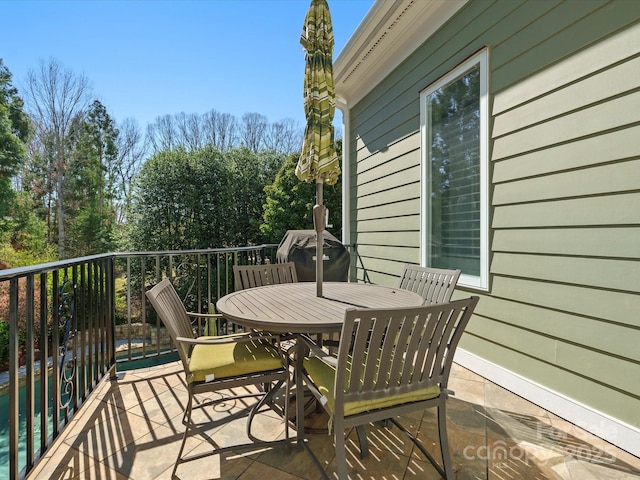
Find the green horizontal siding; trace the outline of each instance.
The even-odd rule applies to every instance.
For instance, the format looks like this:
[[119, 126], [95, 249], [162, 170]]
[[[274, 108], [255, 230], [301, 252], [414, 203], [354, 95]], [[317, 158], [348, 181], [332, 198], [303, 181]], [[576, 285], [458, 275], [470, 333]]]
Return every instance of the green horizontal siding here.
[[[613, 291], [574, 285], [561, 285], [549, 282], [539, 282], [518, 278], [508, 278], [503, 276], [493, 275], [492, 295], [511, 300], [580, 316], [584, 316], [598, 319], [606, 323], [615, 323], [628, 326], [632, 328], [640, 328], [640, 317], [637, 313], [640, 309], [640, 295], [623, 292]], [[531, 328], [536, 329], [535, 324], [532, 320]], [[513, 321], [507, 317], [504, 321]]]
[[499, 184], [495, 186], [493, 197], [493, 205], [499, 205], [521, 203], [583, 196], [602, 195], [631, 191], [637, 189], [640, 176], [640, 163], [636, 159], [612, 164], [593, 167], [576, 171], [567, 171], [541, 177], [525, 179]]
[[495, 253], [492, 259], [490, 269], [492, 274], [499, 275], [547, 281], [621, 291], [640, 293], [640, 262], [633, 262], [623, 259], [592, 258], [576, 256], [550, 256], [525, 254]]
[[536, 254], [564, 255], [607, 258], [620, 258], [640, 260], [640, 226], [625, 227], [583, 228], [523, 229], [502, 229], [493, 231], [493, 240], [491, 248], [493, 252], [526, 252]]
[[358, 245], [358, 252], [363, 258], [372, 259], [382, 259], [393, 258], [394, 261], [403, 263], [402, 268], [398, 268], [396, 264], [390, 273], [399, 275], [402, 271], [405, 263], [415, 263], [418, 259], [416, 254], [417, 250], [409, 246], [398, 247], [394, 245], [392, 246], [388, 246], [376, 242], [373, 244], [362, 243]]
[[640, 138], [640, 126], [634, 125], [618, 130], [603, 132], [596, 136], [582, 139], [576, 142], [566, 143], [524, 154], [508, 159], [493, 162], [493, 182], [498, 183], [567, 170], [574, 170], [600, 164], [614, 162], [623, 159], [632, 159], [638, 155], [638, 138]]
[[416, 189], [416, 178], [420, 178], [420, 165], [411, 166], [411, 167], [398, 170], [392, 169], [393, 165], [386, 164], [390, 169], [382, 175], [384, 176], [362, 183], [358, 182], [356, 186], [358, 196], [363, 196], [375, 194], [384, 194], [391, 190], [409, 186], [413, 186], [419, 196], [419, 187]]
[[[623, 96], [547, 121], [496, 139], [493, 144], [493, 159], [497, 160], [562, 143], [574, 141], [609, 130], [619, 128], [624, 128], [637, 122], [637, 115], [640, 110], [640, 92], [634, 92]], [[568, 95], [572, 94], [567, 90]]]
[[[413, 231], [407, 231], [403, 230], [394, 232], [390, 231], [370, 231], [372, 232], [363, 231], [358, 234], [358, 250], [363, 246], [382, 246], [394, 248], [412, 248], [415, 252], [414, 256], [415, 260], [410, 263], [419, 263], [419, 233], [417, 230]], [[389, 255], [388, 259], [394, 259], [394, 251], [388, 251]]]
[[576, 226], [607, 226], [640, 225], [640, 209], [632, 207], [640, 204], [640, 191], [622, 194], [561, 200], [502, 206], [497, 206], [494, 211], [492, 228], [551, 227]]
[[[402, 185], [396, 188], [373, 191], [366, 189], [364, 195], [358, 195], [359, 203], [359, 208], [366, 208], [404, 202], [408, 199], [418, 199], [420, 195], [418, 183], [412, 183], [414, 184]], [[355, 186], [354, 191], [359, 194], [363, 191]], [[405, 214], [408, 212], [398, 210], [397, 214]], [[414, 227], [418, 228], [419, 224]], [[384, 188], [382, 183], [381, 188]]]
[[[567, 112], [576, 111], [618, 95], [623, 95], [637, 87], [636, 79], [640, 74], [640, 58], [633, 58], [611, 68], [603, 70], [592, 75], [588, 72], [577, 82], [547, 94], [523, 105], [519, 108], [508, 111], [494, 117], [493, 132], [494, 139], [512, 132], [516, 131], [537, 123], [545, 122], [551, 118], [565, 116]], [[557, 67], [560, 73], [561, 68]]]
[[[476, 313], [484, 318], [491, 318], [502, 325], [507, 318], [508, 325], [514, 328], [536, 333], [541, 337], [548, 338], [575, 345], [590, 351], [607, 352], [615, 353], [619, 358], [626, 358], [633, 362], [640, 363], [640, 351], [637, 347], [640, 341], [640, 331], [632, 325], [607, 321], [589, 316], [579, 316], [572, 312], [564, 312], [537, 305], [526, 304], [522, 299], [509, 299], [492, 296], [485, 296], [477, 306]], [[473, 322], [469, 327], [468, 334], [480, 335], [480, 330], [484, 331], [484, 336], [488, 335], [484, 320]], [[466, 294], [462, 292], [456, 292], [456, 298], [463, 298]]]
[[[491, 126], [490, 210], [490, 292], [482, 297], [461, 346], [469, 351], [564, 396], [635, 427], [640, 427], [637, 413], [640, 396], [640, 226], [640, 2], [624, 1], [471, 1], [350, 110], [350, 164], [344, 173], [351, 176], [351, 233], [359, 254], [356, 278], [394, 286], [406, 263], [420, 263], [420, 92], [484, 46], [489, 46]], [[458, 288], [457, 297], [479, 292]]]
[[357, 220], [360, 221], [394, 217], [398, 216], [398, 212], [402, 212], [402, 216], [410, 216], [412, 215], [419, 216], [420, 210], [419, 194], [414, 195], [412, 191], [411, 193], [406, 199], [390, 203], [385, 202], [386, 198], [382, 199], [377, 203], [373, 204], [368, 208], [360, 208], [357, 212]]
[[[359, 232], [407, 232], [411, 231], [406, 217], [399, 216], [397, 217], [391, 217], [366, 220], [359, 222], [360, 226]], [[412, 231], [419, 232], [418, 228]]]

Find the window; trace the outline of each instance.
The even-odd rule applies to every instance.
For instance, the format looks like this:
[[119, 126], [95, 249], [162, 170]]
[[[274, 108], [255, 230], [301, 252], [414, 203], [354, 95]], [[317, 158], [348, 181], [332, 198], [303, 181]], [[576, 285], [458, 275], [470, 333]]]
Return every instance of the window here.
[[421, 250], [423, 265], [438, 268], [460, 268], [462, 273], [458, 284], [483, 289], [488, 287], [488, 120], [487, 51], [483, 50], [421, 92], [421, 189], [422, 193], [421, 216], [422, 233]]

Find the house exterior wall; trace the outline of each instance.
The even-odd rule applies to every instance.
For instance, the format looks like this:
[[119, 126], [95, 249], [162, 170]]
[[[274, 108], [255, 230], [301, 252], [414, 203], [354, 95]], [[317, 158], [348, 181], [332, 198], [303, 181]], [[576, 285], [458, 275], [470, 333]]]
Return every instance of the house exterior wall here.
[[[620, 426], [625, 440], [616, 442], [617, 431], [603, 436], [638, 455], [640, 448], [630, 446], [634, 438], [640, 443], [640, 3], [624, 0], [551, 2], [471, 1], [359, 102], [348, 109], [349, 165], [344, 174], [349, 176], [350, 236], [360, 256], [352, 272], [358, 280], [394, 286], [406, 263], [420, 263], [420, 239], [424, 229], [420, 223], [420, 91], [484, 47], [489, 47], [490, 131], [490, 273], [488, 293], [459, 287], [456, 297], [480, 293], [481, 299], [461, 344], [468, 366], [473, 369], [474, 358], [483, 363], [482, 374], [492, 377], [491, 365], [565, 399], [577, 409], [559, 407], [561, 415], [580, 423], [581, 412], [592, 411]], [[555, 411], [553, 399], [544, 407]]]

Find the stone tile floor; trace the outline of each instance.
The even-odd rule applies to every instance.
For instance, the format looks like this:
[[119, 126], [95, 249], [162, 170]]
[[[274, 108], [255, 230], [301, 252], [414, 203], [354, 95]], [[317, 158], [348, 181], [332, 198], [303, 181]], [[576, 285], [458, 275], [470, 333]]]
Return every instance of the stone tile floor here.
[[[448, 401], [448, 428], [456, 479], [537, 479], [640, 479], [640, 460], [461, 367], [455, 365], [449, 386], [457, 394]], [[103, 381], [27, 478], [32, 479], [169, 480], [183, 432], [181, 417], [187, 397], [180, 362], [127, 372], [117, 381]], [[297, 480], [320, 480], [321, 475], [303, 448], [278, 446], [269, 448], [242, 450], [207, 457], [178, 466], [177, 476], [181, 479]], [[440, 478], [430, 464], [397, 429], [388, 429], [376, 424], [369, 427], [367, 432], [371, 454], [367, 460], [360, 460], [355, 431], [347, 432], [349, 475], [352, 480], [374, 480], [433, 479]], [[205, 413], [213, 420], [221, 420], [207, 431], [219, 445], [235, 445], [246, 441], [244, 418], [227, 422], [230, 414], [247, 405], [228, 401]], [[419, 437], [435, 457], [439, 459], [435, 412], [428, 410], [423, 414], [401, 419], [409, 428], [419, 431]], [[285, 424], [272, 410], [256, 416], [253, 433], [266, 440], [282, 438]], [[310, 435], [309, 444], [331, 476], [335, 479], [333, 441], [326, 433]], [[186, 449], [194, 453], [211, 447], [199, 435], [189, 437]]]

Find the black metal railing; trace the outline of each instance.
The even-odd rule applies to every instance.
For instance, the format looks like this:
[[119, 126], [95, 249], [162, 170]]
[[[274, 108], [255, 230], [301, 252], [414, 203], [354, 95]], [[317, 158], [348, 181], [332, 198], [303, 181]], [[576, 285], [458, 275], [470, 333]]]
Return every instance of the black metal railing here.
[[0, 272], [0, 311], [3, 331], [8, 330], [8, 351], [3, 351], [2, 361], [7, 370], [2, 392], [5, 408], [0, 408], [0, 435], [6, 436], [0, 444], [4, 451], [0, 452], [0, 478], [20, 478], [31, 468], [68, 421], [100, 379], [115, 372], [114, 327], [113, 320], [114, 290], [113, 255], [99, 255]]
[[[116, 285], [115, 339], [116, 343], [116, 360], [120, 366], [128, 362], [149, 359], [153, 357], [168, 355], [175, 352], [168, 334], [156, 317], [155, 311], [147, 303], [145, 294], [147, 290], [164, 278], [169, 277], [188, 310], [199, 313], [209, 313], [219, 298], [233, 291], [233, 265], [259, 264], [275, 262], [276, 244], [260, 245], [262, 246], [182, 251], [119, 253], [115, 255]], [[200, 324], [196, 327], [201, 332], [205, 326]]]
[[8, 351], [0, 350], [5, 369], [3, 385], [0, 389], [0, 435], [1, 439], [0, 458], [0, 478], [19, 479], [25, 477], [66, 425], [101, 379], [115, 376], [118, 367], [124, 368], [138, 360], [157, 361], [164, 356], [174, 354], [175, 350], [167, 334], [146, 301], [145, 291], [166, 277], [170, 277], [188, 309], [202, 313], [208, 311], [218, 298], [233, 290], [233, 264], [260, 264], [275, 260], [276, 244], [252, 247], [182, 251], [138, 252], [99, 255], [21, 268], [0, 271], [0, 339], [9, 337]]

